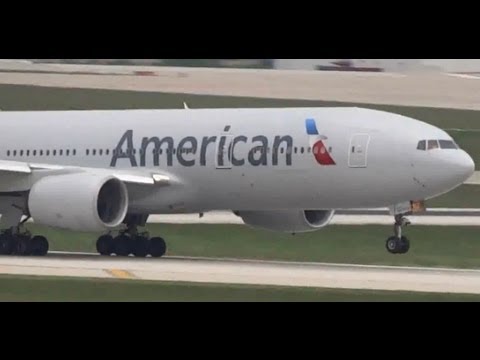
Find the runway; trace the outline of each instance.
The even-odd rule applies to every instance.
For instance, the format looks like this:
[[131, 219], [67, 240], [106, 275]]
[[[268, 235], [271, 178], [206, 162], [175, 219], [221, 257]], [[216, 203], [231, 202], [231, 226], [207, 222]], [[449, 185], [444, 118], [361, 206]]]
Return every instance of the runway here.
[[[439, 209], [428, 211], [429, 212], [407, 217], [416, 226], [480, 226], [480, 209]], [[214, 211], [204, 214], [203, 218], [196, 214], [177, 214], [153, 215], [149, 217], [148, 222], [154, 224], [154, 223], [173, 224], [219, 224], [244, 225], [243, 220], [231, 212], [225, 211]], [[368, 209], [363, 210], [341, 210], [336, 213], [330, 224], [331, 225], [385, 225], [389, 226], [393, 224], [393, 218], [386, 209]]]
[[424, 292], [459, 293], [480, 294], [480, 270], [465, 270], [372, 266], [337, 264], [278, 262], [239, 260], [167, 257], [162, 259], [106, 258], [91, 254], [54, 253], [44, 258], [0, 257], [0, 274], [73, 277], [83, 277], [95, 279], [108, 278], [139, 280], [236, 284], [287, 286], [350, 289], [389, 290]]
[[[0, 64], [0, 84], [8, 84], [68, 88], [119, 90], [221, 96], [251, 97], [277, 99], [338, 101], [365, 104], [416, 106], [440, 108], [480, 110], [477, 93], [480, 93], [480, 82], [476, 76], [462, 77], [439, 73], [416, 73], [404, 74], [308, 71], [241, 69], [180, 68], [158, 67], [131, 67], [74, 65], [11, 64]], [[155, 76], [136, 76], [137, 71], [144, 72], [153, 72]], [[44, 73], [34, 73], [30, 71], [44, 71]]]

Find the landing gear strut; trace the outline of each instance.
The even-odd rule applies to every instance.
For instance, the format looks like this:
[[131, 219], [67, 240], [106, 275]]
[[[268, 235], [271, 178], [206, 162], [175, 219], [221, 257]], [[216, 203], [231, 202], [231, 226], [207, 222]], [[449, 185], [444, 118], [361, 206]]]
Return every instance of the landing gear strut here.
[[387, 239], [386, 244], [386, 248], [389, 253], [394, 254], [405, 254], [410, 250], [410, 244], [409, 239], [402, 235], [402, 227], [410, 225], [410, 221], [403, 215], [395, 215], [394, 233], [395, 235]]

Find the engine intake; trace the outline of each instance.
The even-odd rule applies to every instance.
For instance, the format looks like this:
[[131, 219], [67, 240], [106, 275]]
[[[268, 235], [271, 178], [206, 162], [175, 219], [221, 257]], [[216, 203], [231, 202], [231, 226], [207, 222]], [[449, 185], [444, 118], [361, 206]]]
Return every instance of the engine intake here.
[[76, 231], [89, 231], [96, 232], [115, 228], [122, 224], [128, 209], [128, 192], [124, 183], [112, 176], [85, 173], [49, 176], [41, 179], [34, 184], [29, 193], [28, 204], [30, 214], [36, 223]]

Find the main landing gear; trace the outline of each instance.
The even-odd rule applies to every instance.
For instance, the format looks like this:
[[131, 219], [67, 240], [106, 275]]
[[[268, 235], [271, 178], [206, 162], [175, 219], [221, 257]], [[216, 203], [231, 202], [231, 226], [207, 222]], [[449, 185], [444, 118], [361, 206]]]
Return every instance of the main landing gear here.
[[34, 256], [46, 256], [49, 249], [49, 244], [47, 239], [42, 236], [33, 236], [28, 232], [24, 232], [24, 233], [10, 229], [5, 231], [0, 234], [0, 255]]
[[150, 238], [148, 233], [138, 233], [136, 227], [132, 227], [120, 233], [115, 237], [109, 234], [101, 236], [97, 239], [96, 247], [99, 254], [103, 256], [110, 256], [114, 255], [122, 257], [126, 257], [132, 255], [136, 257], [143, 258], [149, 256], [156, 258], [162, 257], [166, 254], [167, 248], [166, 243], [163, 238], [157, 237]]
[[386, 248], [389, 253], [394, 254], [405, 254], [409, 251], [410, 247], [410, 243], [408, 239], [404, 236], [402, 236], [402, 227], [410, 225], [410, 221], [403, 215], [396, 215], [395, 218], [394, 231], [395, 235], [387, 239], [386, 244]]

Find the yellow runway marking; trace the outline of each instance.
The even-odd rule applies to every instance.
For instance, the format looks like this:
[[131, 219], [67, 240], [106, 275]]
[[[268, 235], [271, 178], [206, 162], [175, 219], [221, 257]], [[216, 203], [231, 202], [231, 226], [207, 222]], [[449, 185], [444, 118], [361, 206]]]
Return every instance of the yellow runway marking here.
[[109, 270], [104, 270], [111, 275], [116, 278], [123, 279], [134, 279], [136, 278], [135, 275], [125, 270], [117, 269], [107, 269]]

